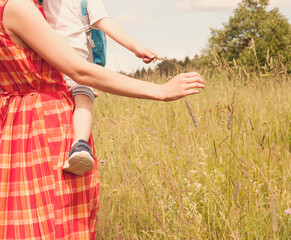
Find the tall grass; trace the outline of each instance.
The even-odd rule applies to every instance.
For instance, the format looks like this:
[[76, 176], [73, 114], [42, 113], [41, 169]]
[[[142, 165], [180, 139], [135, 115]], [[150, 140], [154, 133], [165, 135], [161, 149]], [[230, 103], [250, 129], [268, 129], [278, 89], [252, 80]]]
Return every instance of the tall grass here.
[[[98, 216], [97, 239], [222, 239], [288, 239], [290, 235], [290, 215], [285, 214], [284, 210], [291, 207], [291, 132], [290, 128], [291, 112], [291, 85], [290, 76], [279, 67], [260, 74], [249, 73], [242, 67], [230, 67], [220, 59], [216, 59], [216, 70], [212, 71], [205, 69], [200, 71], [207, 81], [207, 88], [197, 95], [173, 102], [166, 103], [126, 98], [101, 93], [95, 104], [95, 120], [93, 131], [99, 164], [100, 178], [100, 209]], [[161, 83], [166, 80], [153, 75], [149, 78]], [[194, 115], [196, 121], [195, 125], [189, 111]]]

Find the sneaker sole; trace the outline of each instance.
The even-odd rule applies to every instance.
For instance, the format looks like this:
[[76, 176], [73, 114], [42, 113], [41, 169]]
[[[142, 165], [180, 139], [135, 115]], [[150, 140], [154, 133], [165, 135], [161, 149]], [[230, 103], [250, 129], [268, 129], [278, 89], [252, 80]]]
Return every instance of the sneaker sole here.
[[64, 171], [72, 173], [78, 175], [82, 175], [86, 172], [93, 170], [94, 166], [94, 160], [89, 153], [85, 151], [80, 151], [82, 152], [73, 153], [69, 159], [67, 160], [66, 161], [63, 168]]

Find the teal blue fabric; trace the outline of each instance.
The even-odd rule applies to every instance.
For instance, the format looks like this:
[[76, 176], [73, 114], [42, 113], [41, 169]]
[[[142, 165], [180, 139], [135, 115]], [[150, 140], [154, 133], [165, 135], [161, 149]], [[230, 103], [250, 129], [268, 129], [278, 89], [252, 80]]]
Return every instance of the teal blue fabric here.
[[[103, 66], [105, 66], [106, 62], [106, 38], [104, 32], [101, 30], [92, 29], [91, 33], [91, 37], [96, 47], [92, 48], [93, 56], [93, 62], [96, 64]], [[88, 15], [87, 8], [86, 0], [82, 0], [81, 2], [81, 6], [82, 16], [86, 16]]]
[[86, 0], [82, 0], [81, 2], [81, 6], [82, 16], [87, 16], [88, 15], [87, 10]]

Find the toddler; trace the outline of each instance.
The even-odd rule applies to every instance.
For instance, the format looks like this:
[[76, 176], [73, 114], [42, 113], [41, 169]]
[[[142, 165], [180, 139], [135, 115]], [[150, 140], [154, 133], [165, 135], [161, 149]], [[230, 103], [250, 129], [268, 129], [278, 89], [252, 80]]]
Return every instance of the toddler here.
[[[92, 49], [90, 46], [85, 29], [88, 27], [102, 30], [107, 35], [120, 44], [132, 52], [138, 57], [142, 59], [144, 63], [156, 62], [156, 53], [150, 49], [141, 45], [128, 34], [123, 28], [108, 17], [106, 10], [103, 4], [102, 0], [86, 0], [88, 17], [87, 15], [86, 24], [82, 15], [81, 6], [82, 0], [44, 0], [42, 2], [44, 11], [48, 22], [56, 32], [66, 39], [68, 43], [78, 52], [80, 56], [92, 62]], [[64, 76], [75, 103], [75, 108], [73, 118], [73, 122], [75, 135], [73, 143], [67, 159], [64, 164], [63, 170], [77, 175], [81, 175], [93, 169], [94, 165], [94, 159], [88, 142], [91, 132], [93, 117], [93, 105], [94, 97], [98, 95], [93, 93], [93, 89], [89, 87], [79, 85], [67, 76]]]

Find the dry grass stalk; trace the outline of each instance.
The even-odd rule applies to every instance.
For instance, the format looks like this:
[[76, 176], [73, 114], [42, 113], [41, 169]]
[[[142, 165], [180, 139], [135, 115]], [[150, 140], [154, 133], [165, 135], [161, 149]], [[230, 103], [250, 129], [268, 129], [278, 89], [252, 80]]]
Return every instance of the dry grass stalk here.
[[186, 105], [188, 110], [193, 122], [194, 126], [198, 129], [199, 125], [198, 127], [198, 121], [191, 106], [187, 100], [185, 100]]
[[245, 68], [246, 67], [242, 67], [242, 68], [247, 79], [248, 81], [250, 79], [250, 75]]
[[236, 70], [238, 67], [238, 66], [235, 59], [233, 59], [234, 67]]
[[276, 205], [272, 189], [271, 184], [265, 176], [261, 169], [260, 169], [256, 163], [254, 163], [250, 158], [250, 160], [257, 169], [258, 169], [266, 183], [267, 183], [269, 192], [269, 201], [270, 211], [272, 228], [273, 232], [277, 232], [279, 228], [278, 227], [278, 222], [276, 209]]
[[156, 60], [168, 61], [165, 57], [158, 57], [159, 56], [155, 57], [158, 59]]
[[[227, 227], [229, 228], [231, 236], [233, 239], [237, 240], [236, 236], [231, 226], [230, 225], [229, 221], [227, 220], [224, 214], [220, 211], [219, 212], [222, 218], [225, 222]], [[225, 229], [226, 231], [226, 228]]]
[[237, 200], [239, 192], [240, 185], [240, 181], [238, 180], [237, 180], [234, 191], [233, 195], [233, 199], [236, 204], [237, 204]]
[[234, 201], [237, 205], [237, 201], [239, 193], [240, 186], [240, 182], [238, 179], [237, 181], [234, 192]]
[[218, 63], [220, 58], [216, 51], [213, 49], [210, 51], [211, 54], [214, 58], [216, 63]]
[[151, 209], [151, 210], [153, 213], [153, 215], [159, 224], [161, 228], [162, 228], [168, 239], [170, 239], [170, 238], [167, 231], [163, 225], [163, 224], [156, 215], [154, 209]]
[[229, 105], [228, 107], [228, 110], [230, 113], [227, 120], [227, 129], [229, 129], [230, 130], [232, 126], [233, 118], [233, 106], [232, 109]]
[[275, 200], [271, 189], [269, 187], [270, 200], [269, 198], [270, 204], [269, 202], [270, 206], [270, 212], [271, 216], [272, 228], [273, 232], [277, 232], [278, 230], [278, 224], [276, 208]]
[[226, 61], [223, 57], [221, 58], [224, 69], [226, 70], [230, 78], [234, 73], [233, 69], [232, 69], [227, 61]]
[[255, 58], [258, 71], [259, 75], [260, 80], [261, 78], [261, 73], [260, 66], [259, 64], [257, 55], [256, 50], [255, 42], [253, 38], [251, 40], [251, 47], [253, 51]]
[[248, 117], [248, 118], [252, 131], [254, 131], [254, 126], [250, 117]]
[[216, 51], [212, 49], [210, 52], [211, 56], [212, 55], [214, 59], [212, 62], [212, 65], [215, 67], [218, 72], [220, 72], [222, 69], [222, 64], [220, 60], [220, 58], [216, 52]]
[[229, 113], [230, 111], [230, 113], [227, 120], [227, 129], [229, 129], [230, 130], [232, 126], [233, 121], [234, 105], [235, 105], [236, 91], [234, 91], [231, 104], [227, 106]]
[[231, 111], [230, 113], [227, 120], [227, 129], [230, 130], [232, 126], [233, 118], [233, 114]]
[[264, 147], [265, 135], [263, 135], [260, 145], [263, 151]]
[[255, 42], [253, 38], [251, 40], [251, 47], [253, 51], [255, 57], [256, 56], [257, 56], [255, 45]]

